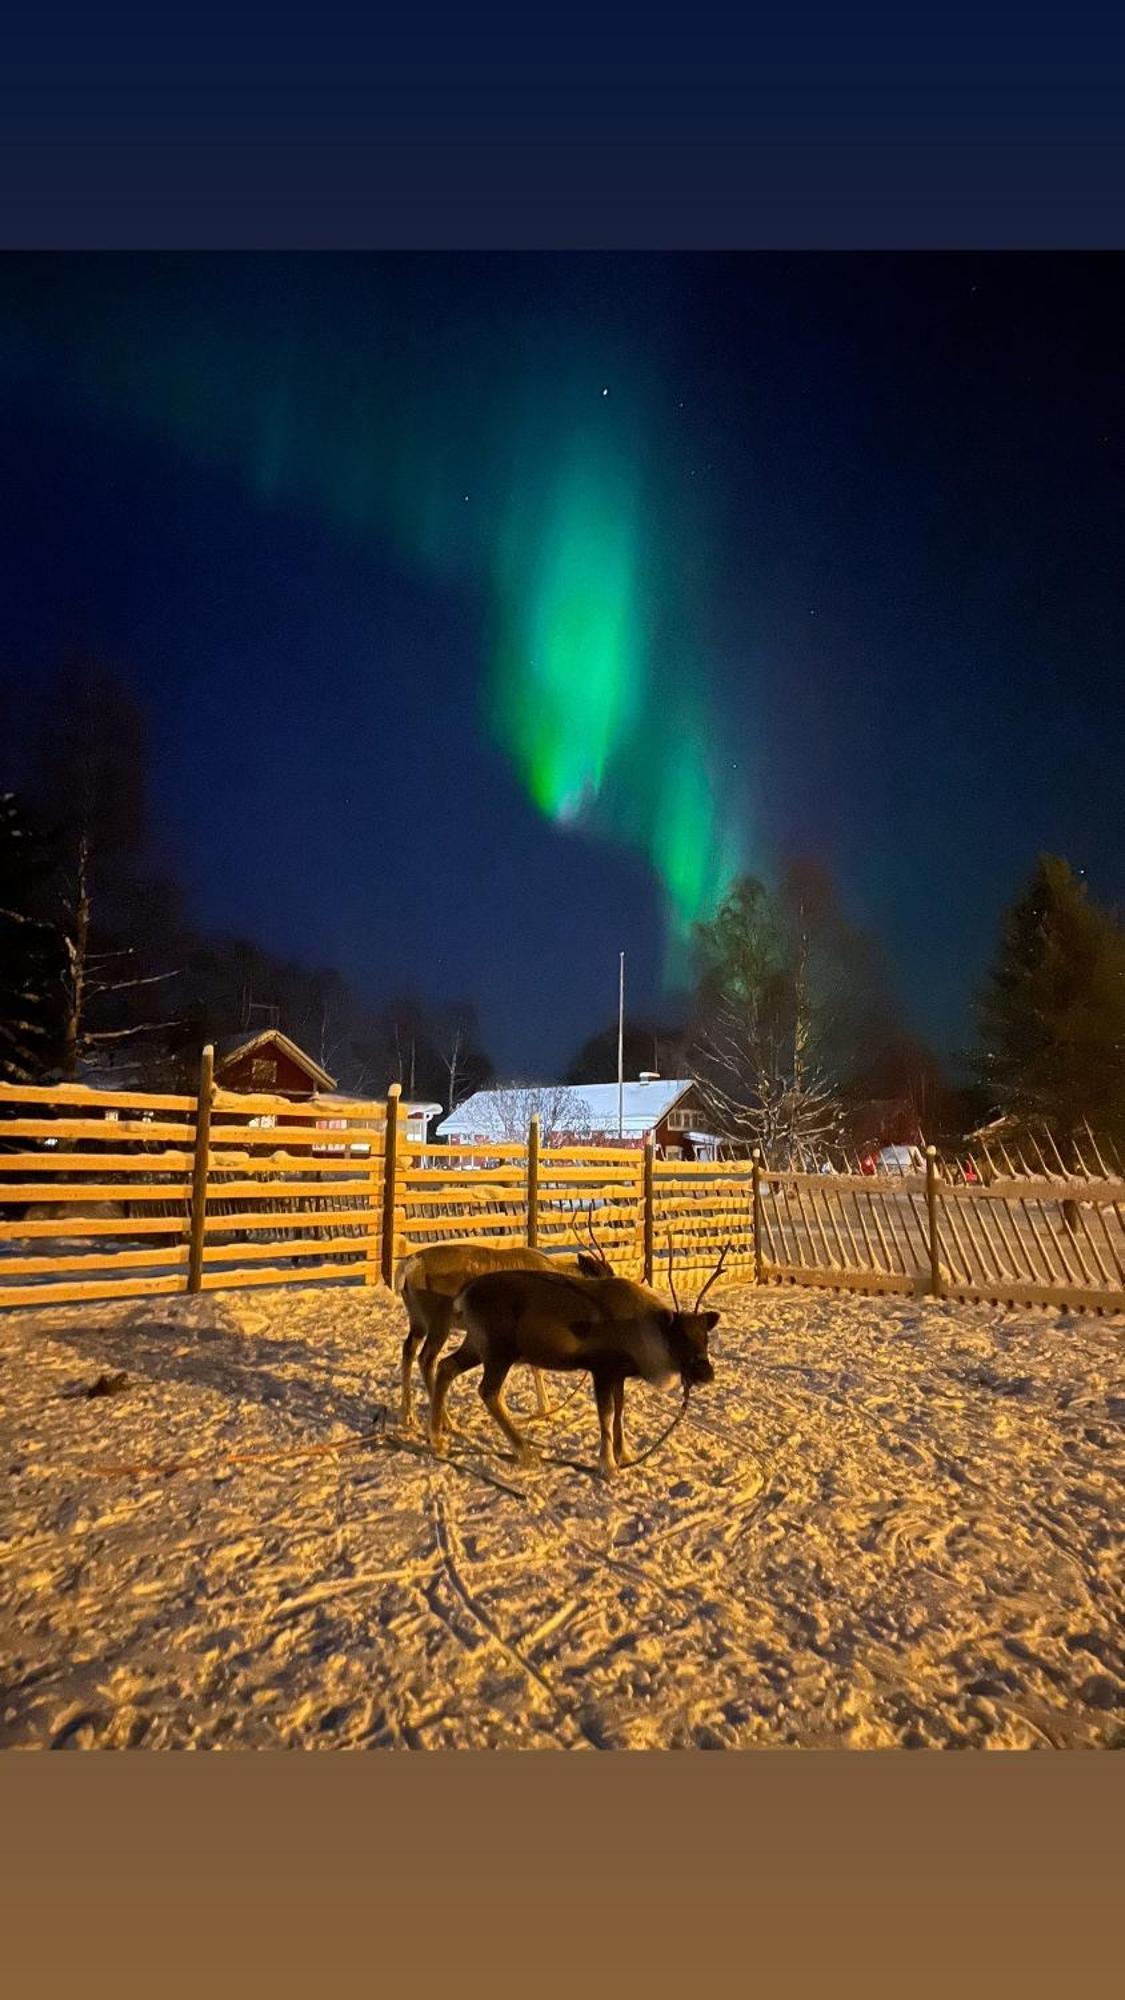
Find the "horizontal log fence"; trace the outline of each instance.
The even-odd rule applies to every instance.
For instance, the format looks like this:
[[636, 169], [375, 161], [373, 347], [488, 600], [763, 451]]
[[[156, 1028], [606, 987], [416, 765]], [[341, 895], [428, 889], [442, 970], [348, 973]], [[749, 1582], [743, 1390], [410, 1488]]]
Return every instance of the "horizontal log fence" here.
[[447, 1147], [406, 1137], [396, 1086], [385, 1101], [354, 1103], [226, 1092], [214, 1085], [206, 1051], [197, 1092], [191, 1095], [92, 1091], [79, 1086], [0, 1086], [0, 1308], [245, 1287], [320, 1283], [391, 1284], [400, 1259], [429, 1243], [465, 1239], [567, 1255], [596, 1243], [619, 1273], [667, 1286], [669, 1258], [681, 1298], [709, 1276], [725, 1246], [724, 1280], [1115, 1312], [1125, 1310], [1125, 1180], [1042, 1173], [967, 1180], [926, 1152], [924, 1172], [891, 1176], [780, 1170], [762, 1159], [706, 1162], [660, 1158], [653, 1148], [543, 1144], [536, 1120], [525, 1138]]
[[0, 1085], [0, 1306], [69, 1304], [181, 1292], [332, 1281], [378, 1283], [386, 1105], [381, 1101], [353, 1103], [226, 1092], [213, 1084], [210, 1049], [205, 1051], [194, 1095], [94, 1090], [78, 1085], [42, 1086]]

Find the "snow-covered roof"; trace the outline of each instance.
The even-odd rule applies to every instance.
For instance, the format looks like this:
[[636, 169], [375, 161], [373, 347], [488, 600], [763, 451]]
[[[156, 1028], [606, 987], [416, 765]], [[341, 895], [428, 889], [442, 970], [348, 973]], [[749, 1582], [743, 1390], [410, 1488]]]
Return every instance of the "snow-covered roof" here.
[[[623, 1137], [638, 1137], [654, 1127], [691, 1087], [691, 1079], [661, 1079], [625, 1082], [623, 1090]], [[510, 1121], [502, 1116], [499, 1102], [507, 1093], [481, 1089], [474, 1093], [437, 1126], [435, 1136], [451, 1138], [499, 1137]], [[616, 1135], [618, 1128], [618, 1084], [614, 1082], [573, 1085], [574, 1112], [567, 1110], [558, 1121], [568, 1129]], [[543, 1093], [546, 1101], [556, 1086], [545, 1086]], [[585, 1116], [580, 1115], [578, 1107], [584, 1107]]]

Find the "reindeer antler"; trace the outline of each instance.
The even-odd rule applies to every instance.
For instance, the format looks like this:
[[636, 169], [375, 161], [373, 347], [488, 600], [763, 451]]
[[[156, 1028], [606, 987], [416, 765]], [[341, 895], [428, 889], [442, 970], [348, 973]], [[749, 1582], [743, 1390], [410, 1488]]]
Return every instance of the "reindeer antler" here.
[[592, 1250], [597, 1258], [608, 1271], [609, 1267], [608, 1260], [596, 1237], [593, 1221], [595, 1201], [591, 1200], [587, 1213], [587, 1228]]
[[717, 1281], [722, 1271], [729, 1250], [731, 1246], [729, 1240], [723, 1247], [716, 1267], [710, 1278], [706, 1281], [697, 1297], [693, 1311], [697, 1312], [701, 1303], [707, 1292]]
[[673, 1246], [671, 1225], [669, 1223], [667, 1231], [668, 1269], [668, 1282], [674, 1306], [678, 1313], [680, 1309], [673, 1278]]

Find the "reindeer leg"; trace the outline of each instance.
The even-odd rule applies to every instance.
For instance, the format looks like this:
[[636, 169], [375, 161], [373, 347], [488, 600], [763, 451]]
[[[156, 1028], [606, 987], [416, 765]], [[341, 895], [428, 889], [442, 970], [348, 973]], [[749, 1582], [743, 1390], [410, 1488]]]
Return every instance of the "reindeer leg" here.
[[423, 1339], [423, 1331], [417, 1327], [412, 1317], [408, 1332], [404, 1340], [401, 1355], [401, 1385], [400, 1418], [403, 1429], [409, 1429], [412, 1424], [412, 1371], [415, 1354]]
[[612, 1477], [615, 1467], [612, 1445], [611, 1428], [614, 1412], [614, 1384], [599, 1375], [594, 1383], [600, 1430], [600, 1470], [606, 1478]]
[[[431, 1325], [422, 1346], [419, 1364], [425, 1387], [428, 1402], [432, 1408], [435, 1392], [435, 1377], [441, 1352], [450, 1335], [453, 1300], [442, 1300], [431, 1313]], [[454, 1436], [466, 1436], [461, 1427], [447, 1420], [444, 1428]]]
[[481, 1355], [466, 1340], [461, 1347], [442, 1361], [436, 1372], [434, 1395], [430, 1411], [430, 1440], [435, 1453], [441, 1455], [444, 1450], [446, 1433], [445, 1406], [450, 1384], [459, 1375], [481, 1363]]
[[527, 1465], [534, 1462], [535, 1454], [529, 1442], [516, 1428], [505, 1405], [502, 1392], [511, 1364], [507, 1359], [494, 1358], [487, 1361], [480, 1388], [480, 1394], [490, 1415], [513, 1448], [520, 1464]]
[[628, 1466], [633, 1462], [626, 1452], [623, 1421], [624, 1407], [624, 1380], [619, 1378], [613, 1382], [613, 1444], [616, 1463], [619, 1468]]
[[426, 1336], [422, 1346], [419, 1364], [429, 1402], [433, 1400], [435, 1374], [440, 1354], [450, 1335], [451, 1327], [452, 1300], [435, 1301], [431, 1309]]
[[527, 1421], [532, 1422], [543, 1420], [551, 1414], [551, 1406], [548, 1400], [542, 1371], [533, 1368], [533, 1373], [536, 1396], [536, 1414]]

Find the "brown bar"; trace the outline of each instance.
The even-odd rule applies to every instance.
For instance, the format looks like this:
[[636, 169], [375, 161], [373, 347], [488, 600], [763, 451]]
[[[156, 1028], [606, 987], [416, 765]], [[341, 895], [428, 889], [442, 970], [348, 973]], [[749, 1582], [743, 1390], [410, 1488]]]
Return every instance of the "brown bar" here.
[[213, 1079], [214, 1051], [212, 1045], [206, 1045], [201, 1055], [197, 1098], [187, 1286], [188, 1293], [197, 1293], [201, 1290], [204, 1234], [208, 1185], [210, 1129], [214, 1087]]

